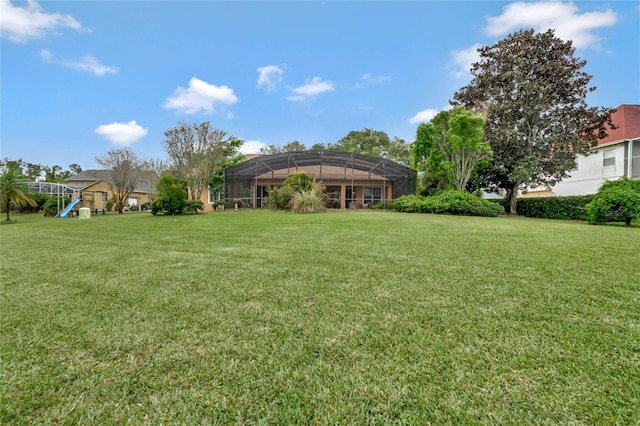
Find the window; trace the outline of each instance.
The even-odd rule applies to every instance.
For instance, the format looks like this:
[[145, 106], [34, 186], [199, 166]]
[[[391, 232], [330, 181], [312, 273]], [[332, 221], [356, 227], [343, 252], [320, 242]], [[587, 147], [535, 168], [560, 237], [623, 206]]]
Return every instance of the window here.
[[364, 187], [363, 190], [363, 204], [371, 206], [370, 205], [376, 202], [380, 202], [382, 199], [382, 189], [378, 188]]
[[257, 186], [256, 189], [256, 194], [255, 207], [263, 207], [263, 202], [264, 198], [268, 197], [269, 193], [269, 187], [267, 186]]
[[214, 191], [210, 188], [209, 187], [208, 194], [208, 204], [212, 204], [216, 201], [220, 200], [221, 196], [221, 193], [218, 191]]
[[615, 149], [608, 149], [603, 152], [603, 167], [614, 166], [615, 166], [616, 162]]

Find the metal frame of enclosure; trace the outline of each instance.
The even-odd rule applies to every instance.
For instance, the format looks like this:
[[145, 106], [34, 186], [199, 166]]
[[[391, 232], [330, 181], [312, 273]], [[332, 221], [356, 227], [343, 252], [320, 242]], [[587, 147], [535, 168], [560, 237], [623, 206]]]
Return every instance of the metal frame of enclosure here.
[[30, 182], [29, 186], [33, 192], [59, 196], [66, 196], [72, 199], [77, 189], [65, 184], [49, 182]]
[[47, 194], [51, 196], [57, 196], [57, 210], [59, 211], [65, 208], [64, 196], [73, 199], [77, 197], [77, 189], [65, 184], [49, 182], [31, 182], [28, 184], [32, 191], [36, 193]]
[[[240, 204], [245, 207], [259, 207], [257, 191], [261, 182], [283, 180], [288, 174], [313, 168], [315, 180], [322, 183], [338, 182], [343, 192], [351, 185], [350, 193], [355, 194], [355, 185], [367, 185], [367, 182], [375, 182], [375, 185], [382, 188], [382, 203], [387, 202], [404, 195], [415, 194], [417, 182], [417, 172], [405, 166], [383, 158], [356, 153], [327, 150], [320, 151], [310, 150], [283, 153], [256, 157], [225, 169], [225, 208], [233, 208]], [[346, 208], [343, 200], [342, 207]]]

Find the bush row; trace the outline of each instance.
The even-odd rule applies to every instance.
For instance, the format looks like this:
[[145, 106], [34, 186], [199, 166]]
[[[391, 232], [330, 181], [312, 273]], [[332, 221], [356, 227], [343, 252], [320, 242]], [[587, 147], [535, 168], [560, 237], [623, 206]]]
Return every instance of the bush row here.
[[413, 195], [409, 195], [400, 197], [394, 201], [394, 209], [402, 212], [413, 213], [425, 213], [444, 214], [494, 217], [504, 213], [504, 209], [502, 205], [481, 198], [464, 191], [456, 190], [451, 191], [447, 191], [436, 196], [428, 197]]
[[[522, 216], [549, 219], [576, 220], [587, 220], [585, 206], [593, 200], [594, 194], [590, 195], [555, 197], [523, 198], [517, 200], [517, 214]], [[499, 201], [504, 204], [504, 199]]]

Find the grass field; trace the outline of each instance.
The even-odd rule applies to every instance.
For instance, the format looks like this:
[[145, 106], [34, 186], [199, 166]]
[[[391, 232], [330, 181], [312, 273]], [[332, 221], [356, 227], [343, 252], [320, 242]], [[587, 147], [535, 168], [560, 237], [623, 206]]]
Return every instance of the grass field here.
[[314, 215], [298, 215], [277, 211], [230, 211], [177, 217], [157, 217], [141, 212], [93, 217], [89, 220], [43, 218], [39, 215], [15, 215], [13, 224], [1, 226], [1, 354], [0, 424], [390, 424], [638, 424], [640, 420], [640, 226], [592, 226], [579, 222], [508, 218], [474, 218], [367, 211], [345, 211]]

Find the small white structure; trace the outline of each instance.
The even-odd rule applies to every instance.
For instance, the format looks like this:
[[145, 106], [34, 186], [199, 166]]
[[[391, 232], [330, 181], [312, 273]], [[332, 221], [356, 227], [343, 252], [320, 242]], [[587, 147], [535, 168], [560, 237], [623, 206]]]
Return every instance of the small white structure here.
[[79, 219], [90, 219], [91, 216], [90, 209], [86, 207], [83, 207], [79, 209]]

